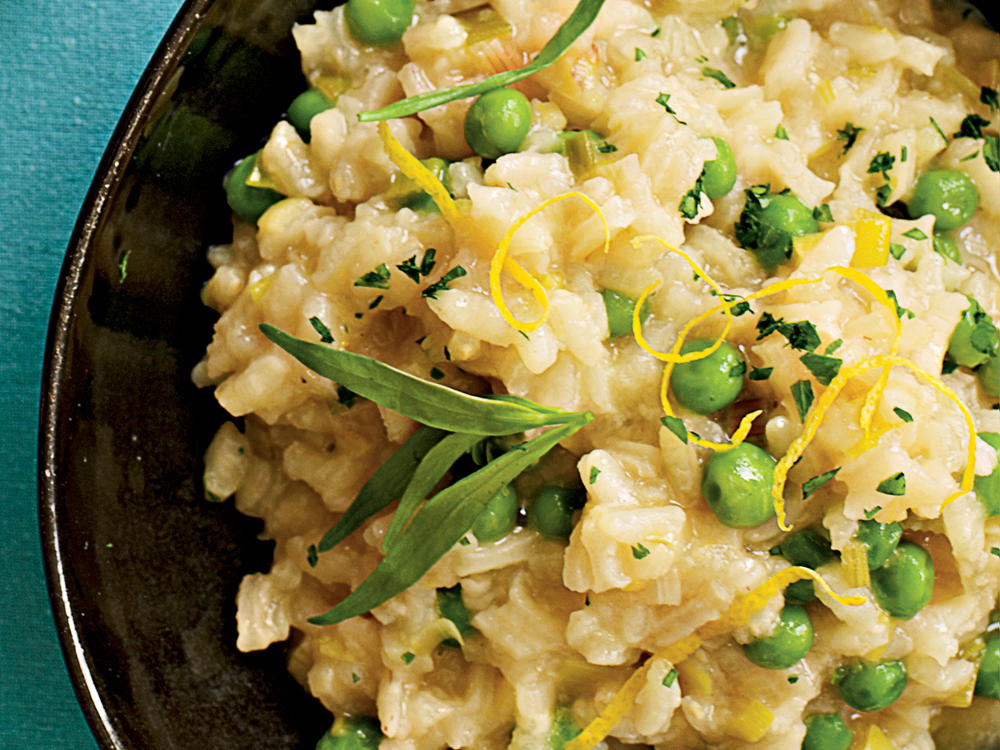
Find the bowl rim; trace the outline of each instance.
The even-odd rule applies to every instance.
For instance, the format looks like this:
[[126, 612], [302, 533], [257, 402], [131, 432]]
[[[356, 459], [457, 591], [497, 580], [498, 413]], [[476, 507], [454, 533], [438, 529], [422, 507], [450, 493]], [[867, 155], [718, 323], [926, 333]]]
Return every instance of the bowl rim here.
[[172, 77], [208, 9], [216, 0], [185, 0], [158, 45], [125, 106], [97, 168], [77, 218], [60, 271], [48, 325], [41, 383], [37, 463], [38, 509], [41, 547], [50, 605], [65, 663], [79, 704], [98, 744], [107, 750], [128, 750], [90, 672], [84, 645], [77, 629], [68, 582], [69, 572], [62, 554], [63, 534], [57, 507], [59, 488], [56, 464], [60, 430], [59, 420], [67, 371], [67, 356], [75, 323], [73, 309], [106, 204], [121, 184], [149, 117], [169, 85]]

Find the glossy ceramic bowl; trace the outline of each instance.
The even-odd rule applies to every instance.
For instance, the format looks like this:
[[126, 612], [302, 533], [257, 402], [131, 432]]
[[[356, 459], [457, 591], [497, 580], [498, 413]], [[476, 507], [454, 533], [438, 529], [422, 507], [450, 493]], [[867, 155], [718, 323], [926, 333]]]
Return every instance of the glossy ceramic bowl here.
[[[226, 504], [212, 505], [201, 498], [202, 455], [223, 415], [209, 391], [194, 389], [189, 376], [209, 340], [214, 314], [199, 303], [199, 289], [212, 271], [204, 259], [206, 246], [231, 240], [231, 226], [219, 179], [239, 157], [254, 150], [304, 83], [289, 32], [294, 21], [307, 19], [317, 4], [310, 0], [192, 0], [181, 11], [137, 89], [110, 144], [83, 209], [67, 255], [52, 316], [45, 373], [39, 468], [41, 529], [52, 602], [70, 673], [95, 736], [104, 750], [312, 748], [330, 718], [287, 674], [283, 649], [243, 655], [235, 649], [234, 597], [243, 574], [270, 566], [271, 546], [256, 539], [259, 526]], [[1000, 12], [994, 0], [980, 3], [997, 28]]]

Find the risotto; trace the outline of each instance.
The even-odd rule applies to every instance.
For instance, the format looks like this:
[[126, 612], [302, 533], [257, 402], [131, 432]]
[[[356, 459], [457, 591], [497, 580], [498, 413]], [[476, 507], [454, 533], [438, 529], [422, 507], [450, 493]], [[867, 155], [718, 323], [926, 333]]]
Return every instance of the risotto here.
[[239, 162], [225, 182], [235, 217], [232, 244], [212, 247], [204, 301], [220, 313], [208, 352], [193, 374], [236, 420], [222, 425], [206, 454], [205, 493], [263, 521], [263, 537], [275, 544], [271, 570], [245, 576], [237, 598], [238, 648], [250, 652], [290, 639], [289, 669], [336, 718], [317, 748], [776, 748], [826, 750], [997, 746], [1000, 720], [1000, 465], [1000, 269], [999, 38], [969, 10], [932, 6], [929, 0], [353, 0], [293, 29], [308, 84], [258, 152]]

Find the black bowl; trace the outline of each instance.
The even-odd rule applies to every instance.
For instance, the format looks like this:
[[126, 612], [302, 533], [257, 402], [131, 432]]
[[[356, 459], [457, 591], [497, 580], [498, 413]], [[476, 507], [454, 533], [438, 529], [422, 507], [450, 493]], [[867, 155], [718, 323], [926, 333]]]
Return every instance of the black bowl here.
[[[229, 241], [232, 231], [219, 179], [239, 156], [252, 152], [304, 83], [289, 32], [294, 21], [308, 19], [316, 0], [191, 0], [182, 10], [136, 90], [102, 162], [79, 219], [66, 259], [51, 320], [43, 394], [39, 468], [41, 531], [53, 609], [69, 669], [82, 707], [102, 749], [132, 748], [311, 748], [330, 718], [287, 674], [283, 649], [243, 655], [235, 649], [234, 598], [243, 574], [270, 567], [271, 546], [256, 539], [259, 526], [225, 504], [213, 505], [201, 498], [202, 453], [224, 416], [209, 392], [193, 388], [189, 374], [207, 346], [214, 315], [199, 303], [199, 288], [212, 272], [203, 258], [207, 245]], [[1000, 12], [993, 0], [979, 3], [996, 28]]]

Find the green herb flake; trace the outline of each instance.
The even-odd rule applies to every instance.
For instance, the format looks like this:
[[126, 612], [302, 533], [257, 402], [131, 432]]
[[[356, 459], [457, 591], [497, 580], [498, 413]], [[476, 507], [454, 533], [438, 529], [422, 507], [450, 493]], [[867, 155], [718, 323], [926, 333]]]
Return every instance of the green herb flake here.
[[805, 481], [802, 486], [803, 500], [807, 499], [834, 478], [840, 470], [840, 466], [836, 468], [811, 478]]
[[684, 443], [688, 444], [688, 432], [683, 422], [680, 418], [671, 416], [665, 416], [660, 419], [662, 424]]
[[640, 543], [637, 543], [631, 547], [632, 555], [636, 560], [640, 560], [644, 558], [650, 554], [650, 550]]
[[430, 371], [430, 377], [436, 380], [440, 380], [445, 377], [445, 373], [440, 369], [436, 367], [432, 367]]
[[807, 414], [814, 400], [814, 395], [811, 383], [807, 380], [799, 380], [791, 386], [791, 391], [793, 399], [800, 417], [800, 421], [804, 423]]
[[700, 211], [703, 193], [702, 180], [700, 176], [695, 184], [682, 198], [678, 206], [679, 212], [683, 218], [690, 220], [695, 219]]
[[749, 373], [748, 378], [753, 381], [761, 381], [769, 379], [773, 371], [773, 367], [760, 368], [754, 367]]
[[444, 345], [443, 350], [443, 354], [446, 361], [451, 361], [451, 355], [448, 347]]
[[604, 4], [604, 0], [581, 0], [555, 33], [532, 60], [524, 67], [495, 74], [477, 82], [440, 89], [416, 95], [373, 111], [362, 112], [358, 116], [359, 121], [368, 122], [409, 116], [450, 102], [468, 98], [510, 85], [531, 76], [555, 63], [592, 24]]
[[401, 659], [404, 663], [408, 665], [412, 663], [415, 658], [415, 656], [412, 652], [408, 651], [401, 654]]
[[981, 151], [977, 150], [958, 160], [961, 162], [971, 161], [978, 157]]
[[982, 151], [984, 160], [990, 170], [994, 172], [1000, 172], [1000, 138], [996, 135], [986, 135], [985, 142]]
[[982, 86], [980, 93], [980, 102], [988, 107], [992, 111], [996, 111], [1000, 110], [1000, 97], [997, 90], [987, 86]]
[[357, 398], [357, 394], [344, 386], [338, 385], [336, 392], [338, 403], [339, 403], [349, 409], [353, 407]]
[[843, 364], [843, 359], [816, 354], [812, 352], [808, 352], [799, 359], [816, 378], [819, 383], [825, 386], [829, 385], [839, 372]]
[[318, 551], [316, 545], [312, 544], [307, 549], [307, 561], [310, 567], [316, 567], [318, 560]]
[[877, 505], [872, 508], [864, 511], [864, 516], [866, 520], [871, 520], [882, 510], [882, 506]]
[[880, 152], [873, 157], [867, 170], [867, 174], [876, 174], [881, 173], [886, 180], [890, 179], [888, 173], [895, 165], [896, 157], [888, 152]]
[[597, 467], [591, 467], [589, 475], [589, 484], [592, 485], [597, 481], [597, 479], [601, 472], [601, 469]]
[[913, 422], [913, 416], [909, 412], [905, 410], [900, 407], [894, 407], [892, 411], [904, 422], [907, 423]]
[[817, 222], [834, 223], [834, 218], [831, 209], [828, 203], [825, 203], [813, 209], [813, 217]]
[[658, 37], [661, 33], [661, 29], [662, 28], [658, 27], [651, 32], [650, 36], [654, 38]]
[[925, 232], [918, 228], [917, 226], [902, 234], [903, 238], [904, 237], [918, 241], [926, 240], [928, 237]]
[[784, 319], [778, 318], [777, 320], [770, 312], [763, 312], [755, 325], [758, 332], [757, 341], [762, 340], [774, 332], [778, 330], [781, 325], [784, 325]]
[[837, 140], [846, 141], [841, 155], [847, 154], [855, 144], [859, 135], [865, 128], [855, 126], [852, 122], [847, 122], [844, 127], [838, 130]]
[[378, 295], [368, 306], [368, 310], [373, 310], [379, 306], [384, 299], [384, 295]]
[[842, 338], [839, 338], [828, 344], [824, 351], [824, 354], [831, 355], [835, 352], [842, 346], [844, 342]]
[[983, 138], [982, 128], [989, 126], [990, 122], [979, 115], [974, 113], [966, 116], [963, 120], [960, 126], [960, 130], [954, 134], [953, 138], [967, 138], [978, 139]]
[[736, 87], [736, 84], [721, 70], [705, 66], [702, 70], [702, 73], [705, 77], [714, 79], [723, 85], [727, 89], [731, 89]]
[[382, 289], [385, 290], [389, 289], [390, 271], [385, 263], [380, 263], [374, 270], [367, 273], [354, 282], [354, 286]]
[[879, 187], [875, 192], [875, 201], [878, 206], [885, 207], [887, 204], [892, 192], [892, 186], [888, 183]]
[[467, 271], [460, 265], [453, 268], [443, 275], [441, 279], [425, 288], [422, 292], [422, 297], [426, 298], [437, 299], [437, 294], [450, 288], [449, 284], [453, 281], [466, 275]]
[[464, 537], [459, 540], [459, 545], [462, 546], [470, 546], [471, 542], [467, 537]]
[[119, 283], [123, 283], [126, 279], [127, 275], [127, 267], [132, 250], [126, 250], [122, 255], [118, 263], [119, 279]]
[[351, 676], [352, 678], [352, 683], [357, 684], [360, 680], [361, 679], [356, 673], [352, 672]]
[[774, 135], [776, 139], [788, 141], [790, 140], [788, 133], [783, 124], [779, 124], [776, 129]]
[[901, 320], [904, 316], [912, 320], [915, 316], [913, 311], [900, 305], [894, 291], [888, 289], [885, 290], [887, 295], [893, 302], [896, 308], [897, 315]]
[[673, 667], [666, 675], [663, 679], [661, 684], [666, 687], [672, 687], [676, 680], [678, 675], [678, 671]]
[[943, 140], [947, 146], [948, 142], [949, 144], [949, 140], [938, 123], [937, 122], [934, 117], [929, 117], [930, 122], [934, 128]]
[[363, 318], [363, 313], [361, 312], [357, 312], [355, 313], [354, 314], [354, 318], [359, 320]]
[[618, 147], [610, 143], [606, 140], [605, 140], [597, 146], [597, 151], [602, 154], [614, 153], [618, 151]]
[[224, 499], [218, 495], [207, 490], [205, 490], [204, 496], [207, 501], [214, 503], [220, 503], [224, 501]]
[[634, 60], [637, 62], [641, 61], [647, 58], [646, 53], [640, 47], [635, 47], [634, 54]]
[[676, 113], [668, 103], [671, 96], [672, 95], [662, 92], [656, 97], [655, 102], [663, 107], [668, 114], [672, 115], [678, 124], [683, 125], [687, 125], [687, 123], [679, 119]]
[[788, 324], [779, 328], [779, 332], [787, 339], [789, 345], [793, 348], [812, 352], [820, 345], [821, 341], [814, 324], [808, 321], [800, 321], [794, 323]]
[[908, 161], [908, 147], [904, 145], [901, 147], [900, 162], [904, 163]]
[[797, 675], [789, 675], [786, 679], [789, 684], [795, 684], [798, 682], [799, 678]]
[[895, 260], [900, 260], [907, 250], [906, 246], [899, 243], [890, 243], [890, 253]]
[[327, 344], [333, 343], [334, 339], [330, 330], [318, 317], [314, 316], [308, 320], [314, 329], [319, 335], [322, 343]]
[[955, 371], [958, 367], [957, 363], [950, 359], [946, 357], [942, 363], [941, 374], [946, 375], [951, 373]]
[[878, 493], [894, 496], [904, 496], [906, 489], [906, 480], [904, 472], [898, 472], [881, 481], [876, 488]]
[[999, 559], [1000, 557], [1000, 547], [992, 547], [990, 551], [993, 555], [998, 557]]

